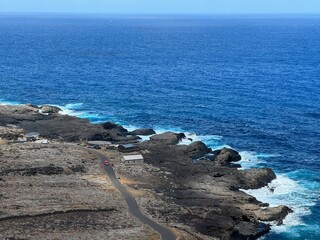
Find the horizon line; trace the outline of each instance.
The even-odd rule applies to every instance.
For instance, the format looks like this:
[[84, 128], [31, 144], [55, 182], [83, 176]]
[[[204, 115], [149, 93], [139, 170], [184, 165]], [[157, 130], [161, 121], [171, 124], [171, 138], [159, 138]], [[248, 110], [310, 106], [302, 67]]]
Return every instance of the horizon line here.
[[0, 9], [0, 14], [61, 14], [72, 15], [76, 14], [85, 15], [90, 15], [94, 14], [103, 15], [117, 15], [146, 16], [155, 16], [159, 15], [174, 16], [212, 16], [233, 15], [245, 16], [266, 15], [273, 16], [288, 15], [286, 16], [293, 15], [305, 15], [303, 16], [312, 15], [320, 15], [320, 12], [313, 12], [315, 13], [307, 12], [309, 13], [289, 12], [277, 13], [263, 12], [251, 13], [253, 12], [243, 13], [235, 13], [237, 12], [231, 13], [177, 13], [167, 13], [163, 12], [157, 13], [158, 12], [151, 13], [147, 13], [143, 12], [139, 13], [133, 12], [117, 12], [119, 13], [113, 12], [84, 12], [76, 11], [72, 12], [56, 11], [34, 11], [36, 12], [30, 11], [1, 11]]

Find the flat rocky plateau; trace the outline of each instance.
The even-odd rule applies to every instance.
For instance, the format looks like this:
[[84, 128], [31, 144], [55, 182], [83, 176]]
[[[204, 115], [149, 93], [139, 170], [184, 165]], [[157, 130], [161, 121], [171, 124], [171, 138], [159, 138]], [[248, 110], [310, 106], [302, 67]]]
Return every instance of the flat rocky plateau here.
[[[213, 151], [201, 142], [194, 142], [189, 145], [179, 145], [179, 141], [186, 136], [182, 133], [170, 133], [156, 134], [150, 129], [140, 129], [130, 133], [121, 126], [113, 123], [92, 124], [86, 120], [59, 114], [59, 109], [51, 106], [42, 106], [25, 105], [21, 106], [0, 106], [0, 239], [158, 239], [160, 235], [131, 216], [122, 195], [111, 184], [104, 173], [100, 160], [81, 146], [90, 140], [104, 140], [116, 143], [135, 143], [137, 148], [132, 154], [141, 153], [145, 160], [144, 164], [137, 166], [126, 165], [121, 161], [122, 153], [115, 149], [98, 150], [109, 158], [121, 183], [126, 186], [138, 202], [142, 212], [160, 224], [174, 230], [180, 239], [256, 239], [270, 232], [270, 223], [282, 224], [283, 219], [292, 211], [286, 206], [268, 207], [268, 203], [262, 203], [239, 189], [255, 189], [265, 186], [277, 177], [270, 168], [241, 170], [236, 163], [241, 159], [240, 155], [232, 149], [224, 149]], [[33, 131], [39, 132], [41, 137], [50, 140], [48, 144], [18, 141], [24, 134]], [[139, 135], [152, 135], [148, 141], [141, 142]]]
[[156, 233], [144, 226], [128, 214], [127, 207], [120, 193], [115, 190], [107, 179], [96, 158], [75, 146], [69, 145], [47, 145], [31, 143], [0, 145], [0, 185], [1, 189], [0, 200], [0, 239], [133, 239], [152, 238]]

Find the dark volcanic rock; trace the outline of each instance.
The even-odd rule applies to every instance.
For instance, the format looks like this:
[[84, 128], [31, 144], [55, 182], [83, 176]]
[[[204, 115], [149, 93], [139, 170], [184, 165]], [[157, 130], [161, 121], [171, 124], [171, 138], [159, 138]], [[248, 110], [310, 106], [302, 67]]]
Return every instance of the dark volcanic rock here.
[[[85, 138], [86, 140], [91, 141], [112, 141], [113, 139], [109, 134], [108, 132], [99, 132], [95, 133], [91, 135], [90, 135], [86, 138]], [[76, 141], [79, 140], [79, 139], [75, 139], [72, 141]], [[84, 139], [84, 138], [81, 137], [80, 139]]]
[[211, 149], [206, 146], [203, 142], [199, 141], [195, 142], [194, 142], [187, 146], [185, 151], [188, 156], [195, 159], [195, 158], [199, 158], [203, 157], [206, 154], [211, 152]]
[[26, 104], [24, 105], [26, 106], [34, 109], [38, 109], [36, 110], [40, 109], [38, 106], [30, 103]]
[[161, 144], [173, 145], [178, 144], [184, 137], [185, 139], [185, 135], [182, 133], [164, 132], [166, 133], [157, 134], [150, 137], [150, 140], [156, 142], [160, 143]]
[[265, 186], [273, 180], [276, 179], [276, 176], [272, 169], [268, 168], [263, 168], [259, 169], [250, 169], [246, 170], [238, 171], [239, 175], [239, 179], [241, 180], [240, 188], [249, 189], [257, 189]]
[[114, 139], [118, 137], [122, 137], [126, 136], [126, 133], [125, 132], [121, 132], [121, 131], [115, 128], [111, 129], [108, 129], [109, 136]]
[[53, 116], [47, 116], [34, 111], [32, 108], [25, 106], [0, 106], [0, 124], [1, 126], [5, 126], [9, 124], [17, 125], [19, 123], [23, 121], [27, 121], [34, 122], [40, 120], [48, 119], [49, 118]]
[[234, 228], [234, 232], [231, 234], [230, 239], [233, 240], [254, 240], [268, 233], [271, 229], [269, 225], [262, 223], [258, 222], [242, 221], [241, 220]]
[[134, 135], [138, 135], [147, 136], [152, 135], [157, 133], [152, 129], [137, 129], [131, 132], [129, 132], [129, 134]]
[[222, 165], [227, 165], [231, 163], [232, 162], [236, 162], [241, 160], [241, 158], [240, 154], [236, 151], [232, 149], [226, 148], [221, 149], [223, 150], [218, 150], [214, 151], [214, 154], [216, 154], [216, 156], [214, 159], [217, 164]]
[[31, 132], [35, 131], [40, 133], [43, 137], [51, 139], [60, 139], [68, 141], [91, 140], [111, 140], [108, 131], [104, 130], [101, 125], [96, 125], [92, 124], [86, 119], [80, 119], [72, 116], [64, 115], [58, 115], [54, 114], [48, 116], [44, 119], [32, 121], [24, 120], [19, 122], [18, 125], [19, 126], [27, 131]]
[[[221, 239], [255, 239], [269, 232], [270, 228], [268, 224], [260, 223], [260, 219], [275, 219], [281, 223], [282, 219], [286, 212], [285, 209], [272, 209], [261, 212], [260, 201], [238, 189], [258, 188], [266, 186], [276, 177], [272, 170], [267, 168], [259, 169], [239, 170], [235, 168], [230, 168], [230, 162], [240, 160], [240, 156], [236, 151], [229, 149], [222, 149], [215, 152], [216, 156], [220, 154], [227, 156], [224, 162], [225, 165], [218, 164], [214, 161], [200, 161], [193, 163], [189, 156], [199, 152], [203, 154], [210, 151], [207, 147], [201, 143], [196, 143], [190, 146], [161, 144], [157, 141], [151, 140], [140, 144], [141, 149], [148, 150], [144, 155], [145, 162], [153, 165], [171, 173], [168, 177], [167, 182], [159, 182], [157, 178], [155, 184], [151, 186], [157, 192], [162, 192], [178, 206], [185, 208], [190, 209], [187, 214], [180, 214], [178, 211], [171, 214], [173, 219], [178, 216], [180, 221], [187, 225], [195, 227], [200, 233]], [[145, 180], [145, 182], [149, 182], [153, 180]]]
[[[0, 106], [0, 126], [5, 126], [9, 124], [14, 124], [28, 132], [39, 132], [42, 137], [50, 139], [58, 139], [68, 141], [77, 141], [100, 140], [125, 143], [130, 142], [137, 142], [140, 138], [137, 136], [127, 136], [127, 130], [120, 125], [109, 122], [102, 124], [92, 124], [86, 119], [81, 119], [73, 116], [56, 114], [57, 113], [45, 115], [33, 110], [34, 108], [24, 105], [19, 106]], [[57, 109], [54, 111], [49, 111], [52, 112], [59, 111]]]
[[48, 114], [58, 113], [63, 110], [59, 108], [54, 106], [46, 105], [44, 105], [41, 107], [42, 113], [50, 113]]
[[186, 138], [186, 135], [183, 133], [178, 133], [176, 134], [177, 136], [179, 141], [181, 141]]
[[107, 130], [115, 130], [113, 129], [117, 130], [122, 133], [127, 133], [128, 131], [128, 130], [121, 126], [121, 125], [110, 122], [106, 122], [102, 124], [103, 128]]
[[288, 207], [283, 205], [279, 205], [281, 206], [270, 208], [260, 209], [256, 211], [255, 210], [255, 214], [259, 220], [264, 221], [276, 221], [281, 222], [288, 214], [294, 212]]

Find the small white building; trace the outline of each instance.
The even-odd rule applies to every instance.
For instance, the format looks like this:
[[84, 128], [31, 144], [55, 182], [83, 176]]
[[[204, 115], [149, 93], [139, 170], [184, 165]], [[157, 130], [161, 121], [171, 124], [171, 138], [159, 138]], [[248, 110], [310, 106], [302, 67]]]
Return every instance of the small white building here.
[[142, 164], [144, 163], [144, 159], [142, 155], [140, 154], [136, 155], [129, 155], [123, 156], [122, 161], [123, 162], [128, 165], [135, 165]]

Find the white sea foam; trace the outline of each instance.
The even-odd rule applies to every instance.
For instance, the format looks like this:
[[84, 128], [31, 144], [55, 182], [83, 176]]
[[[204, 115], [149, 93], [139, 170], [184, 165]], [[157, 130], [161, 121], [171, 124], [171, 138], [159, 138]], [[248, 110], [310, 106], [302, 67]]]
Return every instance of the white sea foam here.
[[222, 136], [214, 135], [197, 135], [196, 133], [184, 132], [186, 136], [186, 138], [181, 141], [180, 144], [184, 144], [187, 145], [193, 142], [197, 141], [201, 141], [205, 143], [210, 147], [215, 148], [217, 148], [222, 145], [221, 144]]
[[123, 127], [127, 129], [129, 131], [133, 131], [139, 128], [140, 127], [138, 127], [131, 125], [123, 125]]
[[188, 145], [196, 141], [201, 141], [208, 145], [210, 147], [214, 149], [216, 149], [224, 147], [229, 147], [228, 145], [224, 145], [222, 142], [222, 138], [224, 137], [217, 135], [197, 135], [196, 133], [185, 131], [183, 129], [175, 127], [176, 128], [157, 128], [156, 126], [155, 130], [157, 134], [158, 134], [170, 131], [178, 133], [180, 132], [185, 134], [186, 136], [186, 138], [182, 139], [182, 141], [178, 144], [183, 145]]
[[81, 110], [82, 106], [83, 108], [83, 103], [70, 103], [63, 106], [59, 105], [49, 104], [50, 105], [59, 107], [59, 108], [63, 110], [59, 112], [60, 114], [65, 115], [75, 116], [76, 117], [88, 119], [92, 122], [95, 123], [99, 123], [106, 122], [104, 121], [108, 118], [104, 116], [102, 116], [96, 113], [92, 113], [85, 111]]
[[54, 106], [59, 107], [62, 111], [59, 112], [60, 114], [65, 115], [80, 116], [84, 114], [84, 112], [80, 111], [75, 111], [77, 110], [81, 107], [83, 103], [70, 103], [63, 106], [60, 105], [48, 104]]
[[[317, 194], [320, 194], [309, 190], [305, 185], [288, 177], [289, 173], [287, 174], [277, 174], [277, 179], [273, 180], [268, 186], [259, 189], [249, 190], [241, 190], [257, 198], [259, 201], [269, 203], [271, 207], [273, 207], [281, 205], [285, 205], [289, 207], [294, 211], [291, 213], [283, 220], [283, 225], [279, 226], [272, 224], [272, 230], [277, 233], [286, 232], [294, 233], [290, 228], [301, 226], [306, 226], [302, 219], [303, 216], [311, 215], [310, 207], [315, 206], [315, 199], [317, 198]], [[278, 156], [279, 155], [265, 154], [258, 154], [254, 152], [240, 152], [242, 159], [240, 163], [244, 169], [255, 167], [260, 165], [258, 164], [266, 164], [265, 159]]]
[[69, 109], [78, 110], [76, 109], [82, 108], [84, 103], [80, 102], [82, 103], [70, 103], [65, 105], [64, 108]]
[[302, 185], [283, 174], [278, 174], [276, 179], [274, 180], [266, 187], [254, 190], [242, 190], [245, 192], [255, 197], [260, 201], [269, 203], [272, 208], [279, 205], [285, 205], [290, 207], [294, 211], [291, 213], [283, 220], [283, 225], [279, 226], [275, 224], [272, 225], [272, 229], [276, 232], [287, 232], [290, 227], [302, 226], [305, 225], [302, 220], [302, 217], [311, 214], [310, 207], [315, 205], [311, 195], [308, 197], [310, 191], [302, 186]]
[[241, 161], [239, 161], [239, 165], [240, 163], [242, 167], [241, 169], [247, 169], [255, 167], [260, 164], [263, 164], [267, 162], [263, 159], [259, 158], [259, 156], [256, 152], [250, 151], [240, 151], [239, 153], [241, 156]]
[[7, 101], [3, 99], [0, 99], [0, 105], [11, 105], [15, 106], [16, 105], [20, 105], [20, 103], [19, 102], [11, 101]]
[[281, 156], [278, 154], [259, 153], [252, 151], [240, 151], [239, 153], [241, 156], [241, 161], [237, 162], [242, 165], [241, 169], [247, 169], [259, 166], [260, 165], [266, 165], [267, 161], [267, 159]]
[[65, 109], [64, 108], [60, 106], [60, 108], [63, 110], [59, 112], [61, 115], [69, 115], [76, 116], [77, 115], [73, 110]]

